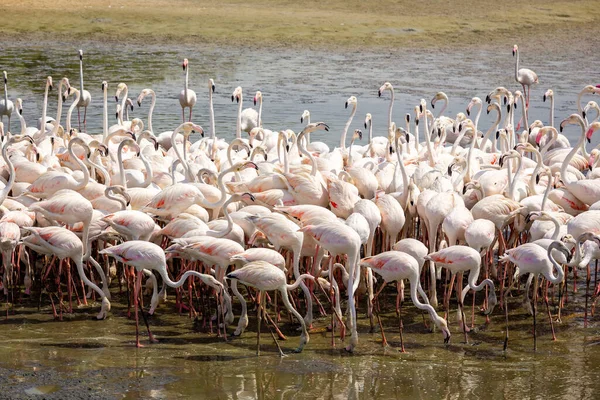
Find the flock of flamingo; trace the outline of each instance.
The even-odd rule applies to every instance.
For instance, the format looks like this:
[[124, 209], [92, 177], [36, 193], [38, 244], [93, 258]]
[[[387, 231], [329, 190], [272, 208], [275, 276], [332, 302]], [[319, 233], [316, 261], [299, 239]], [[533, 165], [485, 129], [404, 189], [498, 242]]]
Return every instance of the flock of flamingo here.
[[[79, 50], [80, 74], [78, 90], [65, 77], [59, 81], [56, 119], [46, 116], [52, 77], [47, 77], [42, 113], [36, 127], [28, 127], [22, 115], [23, 100], [9, 101], [7, 92], [8, 78], [4, 71], [4, 99], [0, 101], [0, 133], [2, 138], [0, 246], [3, 263], [2, 290], [7, 306], [36, 290], [51, 303], [55, 319], [73, 310], [73, 296], [81, 306], [90, 298], [102, 301], [98, 319], [105, 319], [111, 310], [111, 290], [126, 288], [128, 302], [135, 309], [136, 345], [140, 347], [138, 309], [145, 319], [150, 342], [155, 341], [144, 314], [142, 280], [150, 297], [149, 315], [166, 299], [168, 287], [175, 288], [176, 306], [202, 318], [223, 337], [242, 335], [249, 324], [247, 299], [257, 308], [257, 354], [263, 318], [281, 352], [271, 326], [281, 338], [279, 303], [301, 324], [299, 353], [308, 342], [315, 315], [326, 317], [334, 347], [337, 335], [352, 352], [358, 343], [357, 311], [365, 311], [373, 330], [376, 318], [386, 346], [379, 296], [388, 282], [396, 282], [401, 348], [404, 352], [402, 313], [405, 280], [410, 283], [410, 297], [417, 308], [426, 312], [446, 344], [452, 336], [449, 321], [450, 299], [455, 286], [458, 306], [456, 329], [467, 339], [475, 316], [475, 292], [484, 291], [478, 310], [489, 316], [499, 301], [507, 317], [505, 348], [508, 342], [508, 293], [523, 284], [519, 276], [528, 274], [523, 303], [533, 315], [535, 343], [538, 296], [543, 296], [553, 333], [568, 293], [565, 276], [587, 269], [585, 324], [589, 300], [600, 293], [590, 294], [591, 261], [600, 257], [600, 181], [598, 148], [588, 153], [585, 143], [599, 127], [600, 107], [593, 100], [582, 107], [583, 95], [600, 94], [600, 87], [588, 85], [579, 94], [576, 112], [559, 122], [560, 131], [572, 124], [582, 131], [574, 146], [554, 125], [552, 89], [543, 95], [550, 103], [549, 121], [527, 121], [531, 86], [539, 82], [535, 72], [519, 67], [518, 48], [514, 45], [515, 77], [524, 92], [497, 87], [482, 100], [476, 96], [454, 119], [443, 115], [449, 98], [441, 91], [429, 103], [423, 99], [404, 119], [405, 129], [393, 123], [394, 87], [386, 81], [379, 89], [379, 96], [390, 95], [387, 129], [374, 138], [371, 113], [363, 120], [369, 144], [355, 145], [364, 132], [354, 129], [347, 147], [347, 135], [357, 108], [357, 97], [351, 96], [344, 105], [352, 110], [336, 149], [310, 138], [330, 130], [326, 122], [311, 122], [309, 110], [302, 114], [303, 131], [269, 130], [262, 123], [262, 94], [256, 92], [253, 108], [243, 109], [242, 87], [237, 87], [230, 98], [238, 103], [236, 137], [229, 142], [217, 138], [212, 101], [215, 90], [214, 80], [208, 80], [209, 132], [191, 121], [197, 94], [188, 87], [189, 61], [184, 59], [185, 85], [179, 96], [183, 122], [171, 132], [153, 132], [152, 118], [156, 97], [153, 89], [144, 89], [136, 100], [140, 108], [146, 96], [152, 98], [147, 121], [123, 116], [132, 104], [126, 83], [116, 85], [118, 123], [108, 126], [108, 82], [102, 82], [104, 112], [102, 133], [87, 134], [86, 116], [91, 97], [83, 85], [83, 52]], [[483, 135], [479, 130], [478, 121], [484, 107], [497, 118]], [[466, 320], [464, 301], [470, 291], [474, 292], [471, 324]], [[72, 127], [72, 112], [83, 108], [83, 130]], [[61, 124], [63, 103], [70, 101], [64, 128]], [[11, 115], [20, 120], [20, 132], [11, 130]], [[559, 303], [552, 313], [548, 298], [557, 294]], [[242, 312], [235, 324], [234, 301]], [[191, 144], [190, 134], [198, 133], [203, 137]], [[443, 290], [443, 305], [438, 305], [438, 288]]]

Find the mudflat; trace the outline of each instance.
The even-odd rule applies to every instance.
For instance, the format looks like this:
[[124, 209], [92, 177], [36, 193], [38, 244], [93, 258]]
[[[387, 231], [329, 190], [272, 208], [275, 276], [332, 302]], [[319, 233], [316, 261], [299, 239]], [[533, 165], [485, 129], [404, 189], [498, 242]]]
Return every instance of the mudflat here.
[[375, 1], [341, 0], [306, 0], [300, 1], [278, 0], [212, 1], [182, 0], [109, 0], [77, 1], [73, 0], [3, 0], [0, 4], [0, 13], [3, 17], [0, 32], [4, 41], [40, 39], [48, 40], [75, 41], [97, 40], [118, 42], [235, 45], [251, 47], [273, 47], [290, 46], [339, 49], [438, 47], [485, 47], [515, 42], [560, 49], [569, 46], [579, 46], [586, 51], [591, 51], [600, 19], [600, 9], [596, 0], [567, 1], [530, 0], [525, 3], [510, 1], [501, 2], [460, 0], [450, 1], [379, 0]]

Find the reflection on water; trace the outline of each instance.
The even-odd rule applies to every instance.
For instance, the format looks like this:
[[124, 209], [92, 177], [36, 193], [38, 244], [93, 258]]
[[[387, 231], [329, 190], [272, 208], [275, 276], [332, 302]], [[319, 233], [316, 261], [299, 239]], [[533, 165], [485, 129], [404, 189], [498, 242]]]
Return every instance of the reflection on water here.
[[[102, 102], [101, 81], [109, 81], [109, 121], [114, 124], [114, 92], [119, 81], [128, 83], [130, 96], [134, 101], [143, 88], [150, 87], [157, 92], [157, 102], [153, 122], [155, 133], [173, 129], [182, 117], [177, 95], [183, 87], [182, 59], [188, 57], [190, 67], [190, 87], [199, 95], [194, 111], [194, 120], [208, 128], [208, 78], [215, 78], [217, 90], [214, 101], [217, 134], [227, 138], [234, 137], [237, 106], [231, 103], [231, 94], [237, 85], [244, 87], [245, 107], [251, 107], [255, 91], [261, 90], [264, 96], [263, 117], [264, 127], [274, 130], [286, 129], [301, 130], [300, 117], [305, 108], [312, 112], [312, 121], [323, 120], [331, 126], [331, 132], [318, 138], [329, 144], [336, 144], [349, 114], [343, 104], [350, 95], [358, 97], [358, 110], [351, 129], [361, 128], [366, 112], [373, 114], [374, 135], [383, 135], [386, 127], [389, 97], [377, 98], [377, 91], [382, 82], [389, 81], [395, 86], [396, 96], [393, 119], [402, 127], [405, 113], [412, 113], [420, 98], [431, 99], [437, 91], [445, 91], [451, 100], [446, 115], [463, 112], [473, 95], [485, 99], [486, 94], [498, 85], [513, 90], [522, 89], [514, 80], [514, 60], [511, 54], [512, 43], [493, 52], [464, 49], [460, 51], [408, 50], [373, 52], [339, 52], [292, 50], [245, 50], [236, 48], [128, 46], [117, 52], [114, 47], [96, 43], [82, 44], [85, 54], [85, 88], [91, 92], [92, 104], [88, 111], [88, 132], [101, 133]], [[24, 116], [30, 125], [41, 115], [45, 76], [52, 75], [56, 82], [63, 76], [67, 76], [75, 87], [79, 86], [77, 45], [60, 46], [55, 43], [29, 44], [17, 47], [3, 42], [0, 46], [0, 70], [7, 69], [9, 76], [9, 93], [11, 98], [21, 97], [24, 101]], [[578, 92], [587, 84], [595, 84], [597, 61], [592, 55], [580, 55], [572, 48], [559, 55], [536, 48], [536, 54], [523, 50], [520, 65], [537, 71], [540, 83], [531, 91], [530, 122], [539, 119], [547, 123], [549, 118], [549, 104], [541, 102], [546, 89], [552, 88], [556, 95], [555, 126], [564, 118], [577, 110], [576, 101]], [[132, 117], [146, 118], [149, 106], [149, 100], [133, 112]], [[479, 128], [484, 131], [492, 124], [483, 111]], [[52, 94], [48, 115], [55, 116], [56, 93]], [[571, 139], [580, 133], [574, 127], [564, 133]], [[591, 98], [583, 98], [584, 105]]]
[[[491, 324], [485, 328], [483, 317], [476, 317], [478, 331], [470, 334], [469, 344], [464, 344], [458, 327], [449, 316], [453, 336], [450, 346], [443, 346], [439, 332], [429, 333], [423, 326], [421, 315], [408, 306], [405, 317], [405, 341], [408, 353], [397, 353], [399, 342], [395, 315], [384, 315], [384, 323], [392, 347], [386, 350], [381, 349], [379, 334], [369, 334], [368, 321], [361, 310], [359, 324], [360, 342], [355, 354], [346, 354], [341, 341], [336, 340], [336, 349], [331, 349], [330, 334], [322, 328], [329, 319], [319, 320], [304, 353], [278, 358], [275, 346], [264, 337], [261, 357], [255, 357], [256, 332], [253, 320], [243, 337], [224, 340], [208, 333], [193, 332], [193, 323], [186, 315], [178, 316], [172, 302], [161, 307], [150, 322], [160, 343], [151, 345], [142, 337], [143, 349], [134, 348], [134, 321], [126, 319], [124, 306], [117, 302], [109, 320], [94, 321], [91, 306], [76, 311], [85, 317], [66, 322], [53, 321], [49, 307], [31, 315], [41, 322], [32, 326], [25, 320], [15, 322], [12, 315], [0, 324], [2, 358], [0, 362], [0, 390], [8, 397], [23, 396], [33, 390], [47, 389], [46, 398], [64, 398], [68, 393], [89, 394], [102, 398], [171, 398], [186, 397], [224, 399], [283, 399], [460, 398], [593, 398], [599, 389], [600, 354], [597, 350], [600, 334], [597, 322], [587, 329], [581, 329], [581, 315], [564, 313], [566, 322], [558, 325], [558, 342], [552, 342], [547, 321], [538, 323], [538, 353], [532, 352], [531, 319], [521, 307], [511, 312], [511, 339], [508, 353], [502, 351], [504, 316], [500, 312], [492, 316]], [[288, 354], [296, 344], [298, 332], [284, 317], [281, 327], [290, 340], [280, 343]], [[29, 309], [17, 308], [15, 317]], [[386, 307], [392, 308], [393, 298], [391, 294]]]

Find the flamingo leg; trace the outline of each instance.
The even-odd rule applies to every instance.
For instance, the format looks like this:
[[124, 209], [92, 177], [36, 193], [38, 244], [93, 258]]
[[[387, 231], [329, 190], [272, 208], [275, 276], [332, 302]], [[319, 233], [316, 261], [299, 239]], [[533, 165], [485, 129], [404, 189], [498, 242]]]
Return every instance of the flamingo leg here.
[[78, 106], [77, 110], [78, 114], [78, 126], [80, 133], [81, 131], [81, 120], [80, 113], [80, 109]]
[[87, 132], [86, 121], [87, 111], [87, 107], [88, 106], [84, 107], [84, 118], [83, 122], [84, 126], [84, 132]]
[[589, 265], [588, 263], [587, 268], [586, 286], [585, 301], [585, 305], [584, 324], [584, 328], [587, 328], [588, 324], [588, 305], [589, 293], [591, 278], [591, 270]]
[[546, 288], [544, 298], [545, 303], [550, 323], [552, 334], [552, 340], [555, 341], [557, 340], [555, 333], [555, 331], [551, 314], [549, 306], [548, 291], [549, 282], [546, 282]]
[[139, 340], [139, 328], [138, 305], [138, 281], [140, 287], [141, 285], [142, 273], [144, 272], [140, 271], [139, 271], [135, 282], [134, 289], [134, 307], [135, 311], [136, 331], [136, 347], [139, 348], [143, 347]]
[[381, 292], [386, 285], [386, 282], [384, 281], [381, 286], [379, 290], [375, 293], [374, 299], [377, 303], [377, 312], [376, 314], [378, 322], [382, 336], [382, 347], [387, 347], [388, 343], [384, 333], [384, 331], [380, 316], [379, 297], [378, 297]]
[[189, 122], [191, 122], [192, 116], [192, 107], [190, 107], [189, 116]]
[[403, 336], [403, 323], [401, 313], [404, 300], [401, 296], [400, 294], [400, 290], [399, 283], [397, 283], [398, 294], [397, 296], [398, 300], [397, 309], [397, 314], [399, 322], [399, 328], [401, 347], [401, 352], [403, 353], [407, 352], [405, 350]]
[[538, 279], [537, 274], [534, 279], [534, 289], [532, 298], [533, 306], [532, 304], [533, 318], [533, 331], [534, 347], [534, 351], [537, 351], [537, 335], [536, 331], [537, 325], [536, 317], [537, 309], [537, 299], [538, 283]]
[[257, 313], [257, 346], [256, 355], [260, 357], [260, 339], [261, 317], [262, 312], [261, 307], [261, 303], [264, 302], [264, 296], [263, 291], [259, 291], [259, 305]]
[[272, 338], [275, 343], [280, 355], [280, 357], [284, 357], [285, 355], [282, 350], [270, 326], [269, 321], [275, 326], [274, 322], [272, 320], [268, 314], [264, 302], [262, 303], [261, 303], [259, 307], [261, 308], [265, 318], [268, 329]]

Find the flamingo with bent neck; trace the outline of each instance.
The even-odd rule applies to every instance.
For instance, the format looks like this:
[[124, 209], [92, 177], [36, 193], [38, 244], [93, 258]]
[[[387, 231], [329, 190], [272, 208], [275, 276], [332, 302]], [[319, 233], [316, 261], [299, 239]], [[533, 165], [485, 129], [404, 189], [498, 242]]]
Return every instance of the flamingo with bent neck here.
[[[169, 278], [167, 271], [165, 254], [162, 248], [153, 243], [142, 241], [129, 241], [122, 244], [105, 249], [100, 251], [100, 254], [106, 254], [125, 264], [132, 266], [137, 270], [137, 276], [134, 295], [135, 303], [136, 331], [136, 347], [143, 347], [139, 341], [138, 299], [140, 291], [142, 274], [147, 270], [158, 272], [165, 284], [171, 287], [176, 288], [182, 286], [189, 276], [200, 278], [202, 282], [216, 290], [217, 295], [224, 292], [224, 288], [222, 284], [216, 280], [213, 276], [199, 273], [195, 271], [186, 271], [176, 283]], [[149, 338], [151, 342], [156, 342], [148, 326]]]

